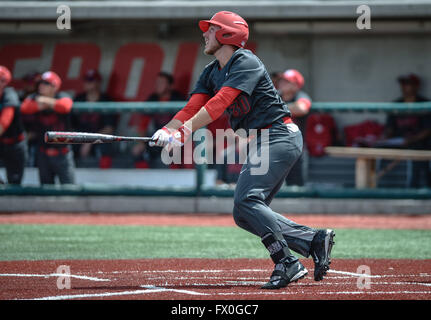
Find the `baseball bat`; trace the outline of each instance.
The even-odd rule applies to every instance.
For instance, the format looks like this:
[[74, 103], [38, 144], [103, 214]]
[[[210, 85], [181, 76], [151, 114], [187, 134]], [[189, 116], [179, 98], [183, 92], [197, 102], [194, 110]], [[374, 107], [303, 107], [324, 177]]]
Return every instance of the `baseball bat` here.
[[153, 139], [150, 137], [131, 137], [119, 136], [104, 134], [95, 133], [77, 132], [63, 132], [47, 131], [44, 137], [45, 143], [52, 144], [82, 144], [87, 143], [92, 144], [109, 143], [123, 141], [142, 141], [147, 142]]

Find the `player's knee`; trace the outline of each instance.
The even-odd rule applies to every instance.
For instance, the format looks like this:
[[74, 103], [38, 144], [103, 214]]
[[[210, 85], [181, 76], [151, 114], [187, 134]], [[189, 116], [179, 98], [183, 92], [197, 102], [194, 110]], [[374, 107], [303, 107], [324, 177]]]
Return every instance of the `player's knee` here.
[[240, 214], [242, 210], [241, 209], [245, 204], [246, 198], [237, 194], [235, 194], [234, 197], [234, 217], [235, 215], [235, 211], [238, 215]]
[[239, 196], [241, 195], [235, 195], [234, 200], [234, 209], [233, 214], [235, 219], [236, 216], [239, 219], [243, 219], [247, 220], [247, 216], [253, 211], [251, 208], [254, 201], [253, 201], [252, 197], [245, 195]]

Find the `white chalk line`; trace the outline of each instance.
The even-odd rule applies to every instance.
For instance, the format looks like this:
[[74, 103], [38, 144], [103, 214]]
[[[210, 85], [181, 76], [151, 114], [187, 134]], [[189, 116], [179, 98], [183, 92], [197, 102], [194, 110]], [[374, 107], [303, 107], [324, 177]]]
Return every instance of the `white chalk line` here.
[[173, 292], [186, 294], [193, 295], [208, 295], [207, 293], [203, 293], [189, 290], [171, 289], [164, 288], [151, 285], [145, 285], [140, 287], [146, 288], [143, 290], [138, 290], [115, 292], [111, 292], [88, 294], [79, 294], [69, 295], [51, 296], [28, 299], [18, 299], [21, 300], [69, 300], [73, 299], [94, 298], [109, 297], [129, 295], [137, 295], [154, 293], [167, 292]]
[[[144, 285], [145, 290], [140, 290], [86, 294], [65, 295], [28, 299], [29, 300], [60, 300], [69, 299], [92, 298], [147, 294], [165, 292], [174, 292], [192, 295], [257, 295], [280, 294], [284, 295], [295, 294], [299, 292], [243, 292], [213, 293], [205, 293], [188, 290], [172, 289], [150, 285]], [[315, 292], [312, 294], [329, 295], [378, 294], [431, 294], [431, 291], [353, 291], [331, 292], [326, 291], [324, 292]], [[363, 277], [377, 278], [396, 277], [406, 277], [410, 276], [421, 277], [430, 277], [431, 275], [422, 273], [418, 275], [370, 275], [334, 270], [327, 271], [335, 274], [346, 275], [345, 277], [328, 277], [325, 279], [345, 279]], [[210, 273], [233, 272], [230, 270], [148, 270], [144, 271], [132, 272], [141, 273]], [[254, 281], [232, 281], [228, 280], [224, 283], [215, 284], [195, 283], [185, 284], [198, 287], [207, 286], [214, 286], [251, 285], [260, 285], [266, 282]], [[45, 275], [41, 274], [0, 274], [0, 276], [35, 277], [54, 277], [65, 276], [65, 274], [54, 273]], [[431, 286], [429, 283], [411, 282], [381, 282], [373, 283], [375, 285], [409, 285], [418, 285]], [[68, 275], [72, 278], [82, 279], [94, 281], [111, 281], [108, 279], [102, 279], [93, 277], [74, 275]], [[272, 270], [266, 269], [241, 269], [234, 272], [269, 272]], [[292, 286], [314, 286], [317, 284], [305, 284], [297, 283]], [[247, 280], [260, 280], [260, 278], [247, 277], [242, 279]], [[352, 283], [335, 283], [331, 282], [330, 285], [344, 285]], [[215, 279], [232, 278], [232, 276], [224, 277], [211, 277]], [[182, 277], [185, 281], [188, 277]], [[120, 271], [112, 273], [123, 273]], [[203, 278], [195, 277], [198, 280]], [[210, 277], [203, 277], [209, 280]], [[317, 285], [326, 285], [322, 283]], [[168, 285], [167, 281], [164, 285]]]
[[328, 291], [322, 292], [315, 292], [311, 293], [303, 291], [299, 292], [283, 292], [273, 291], [243, 292], [239, 292], [215, 293], [214, 295], [226, 296], [233, 295], [292, 295], [304, 294], [317, 295], [359, 295], [357, 294], [364, 295], [380, 295], [387, 294], [391, 295], [396, 294], [431, 294], [431, 291], [369, 291], [366, 290], [362, 291], [351, 291], [329, 292]]
[[341, 274], [353, 277], [371, 278], [381, 278], [386, 276], [384, 275], [376, 275], [362, 274], [349, 272], [343, 271], [331, 270], [331, 269], [327, 272], [330, 273]]
[[[153, 270], [148, 270], [138, 271], [138, 273], [172, 273], [176, 274], [181, 273], [187, 274], [188, 273], [220, 273], [224, 272], [228, 274], [234, 274], [238, 272], [262, 272], [269, 273], [273, 271], [272, 269], [250, 269], [228, 270], [224, 270], [217, 269], [213, 270], [159, 270], [161, 271]], [[410, 274], [388, 275], [370, 275], [350, 272], [344, 271], [340, 271], [331, 269], [327, 271], [330, 273], [345, 275], [347, 277], [341, 277], [339, 278], [364, 277], [376, 278], [397, 277], [431, 277], [431, 274], [422, 273], [418, 274]], [[328, 276], [327, 279], [334, 279], [338, 277]], [[313, 271], [312, 267], [309, 271]]]
[[108, 279], [102, 279], [93, 277], [76, 275], [61, 273], [54, 273], [50, 274], [0, 274], [0, 277], [40, 277], [44, 278], [55, 277], [68, 277], [78, 279], [79, 279], [102, 282], [105, 281], [111, 281]]
[[[267, 281], [241, 281], [227, 280], [221, 283], [183, 282], [182, 281], [180, 285], [184, 286], [199, 287], [206, 286], [211, 287], [225, 287], [232, 286], [255, 285], [263, 285]], [[406, 285], [406, 286], [410, 285], [431, 287], [431, 283], [411, 282], [391, 282], [382, 281], [378, 282], [372, 282], [371, 285]], [[317, 282], [309, 283], [302, 283], [298, 282], [289, 284], [289, 287], [323, 287], [328, 285], [328, 283], [315, 283]], [[355, 284], [355, 282], [333, 282], [329, 285], [350, 285]], [[172, 283], [166, 282], [162, 285], [167, 286], [174, 286], [179, 284]]]

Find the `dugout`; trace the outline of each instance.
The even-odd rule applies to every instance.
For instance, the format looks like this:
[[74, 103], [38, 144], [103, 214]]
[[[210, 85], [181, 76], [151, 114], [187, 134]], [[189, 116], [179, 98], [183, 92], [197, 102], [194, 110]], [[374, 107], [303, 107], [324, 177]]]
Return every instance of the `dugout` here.
[[[0, 61], [12, 70], [15, 79], [12, 85], [19, 90], [22, 86], [21, 78], [29, 71], [55, 69], [64, 79], [63, 89], [73, 94], [81, 90], [80, 76], [90, 67], [98, 68], [103, 75], [103, 89], [119, 101], [144, 101], [153, 88], [155, 75], [161, 70], [173, 73], [179, 90], [187, 94], [202, 68], [211, 60], [201, 53], [201, 35], [196, 25], [196, 20], [209, 17], [216, 11], [229, 10], [238, 12], [250, 22], [251, 32], [250, 46], [264, 62], [270, 72], [292, 68], [300, 69], [306, 80], [305, 89], [314, 100], [313, 111], [332, 112], [339, 128], [366, 120], [373, 120], [383, 124], [388, 111], [398, 111], [393, 105], [378, 109], [380, 104], [398, 98], [399, 90], [396, 78], [401, 74], [414, 72], [423, 77], [422, 94], [431, 96], [431, 66], [428, 62], [431, 51], [431, 3], [427, 1], [340, 1], [216, 1], [122, 1], [73, 1], [65, 2], [71, 9], [71, 29], [58, 30], [56, 23], [58, 18], [57, 3], [50, 1], [0, 1]], [[371, 8], [371, 29], [358, 29], [356, 23], [359, 16], [358, 7], [365, 4]], [[320, 184], [307, 190], [291, 190], [281, 195], [317, 197]], [[317, 166], [338, 172], [341, 163], [320, 159]], [[32, 187], [26, 190], [6, 189], [5, 195], [40, 193]], [[203, 176], [192, 171], [189, 176], [193, 185], [204, 185], [201, 180]], [[327, 181], [332, 174], [323, 175], [320, 169], [313, 173], [317, 182]], [[403, 177], [399, 175], [390, 180], [398, 182], [383, 187], [400, 188]], [[342, 180], [326, 187], [334, 189], [338, 186], [350, 188]], [[345, 172], [351, 171], [352, 164], [348, 160], [342, 162]], [[230, 190], [220, 190], [212, 195], [230, 195]], [[406, 198], [415, 198], [415, 193], [405, 192]], [[67, 190], [66, 195], [77, 195], [76, 191]], [[77, 106], [77, 110], [85, 110], [85, 105]], [[91, 192], [84, 186], [79, 192]], [[185, 195], [197, 195], [188, 189]], [[102, 112], [108, 106], [98, 106]], [[395, 193], [389, 189], [388, 197]], [[426, 192], [418, 197], [428, 197]], [[376, 196], [370, 191], [369, 197]]]

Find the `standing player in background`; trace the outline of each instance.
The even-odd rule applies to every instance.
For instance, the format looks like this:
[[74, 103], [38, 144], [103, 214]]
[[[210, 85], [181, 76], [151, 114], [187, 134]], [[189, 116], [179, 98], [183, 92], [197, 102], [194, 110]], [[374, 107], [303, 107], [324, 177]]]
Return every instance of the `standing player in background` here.
[[[114, 134], [117, 119], [115, 114], [102, 114], [99, 112], [93, 112], [83, 112], [72, 115], [72, 127], [77, 129], [77, 131], [90, 132], [105, 134]], [[94, 69], [88, 69], [83, 78], [83, 87], [84, 91], [76, 95], [74, 102], [104, 102], [111, 101], [110, 97], [101, 91], [101, 84], [102, 78], [99, 72]], [[76, 158], [81, 159], [88, 158], [92, 153], [99, 161], [99, 167], [104, 168], [110, 168], [112, 165], [112, 144], [84, 144], [75, 146]]]
[[6, 87], [12, 78], [10, 71], [5, 66], [0, 66], [0, 157], [3, 161], [6, 169], [8, 184], [21, 184], [26, 159], [27, 149], [24, 132], [19, 110], [20, 102], [16, 91], [11, 87]]
[[[36, 151], [37, 146], [36, 135], [37, 128], [34, 114], [30, 115], [21, 114], [21, 116], [25, 132], [26, 132], [26, 141], [28, 150], [27, 159], [27, 166], [33, 167], [35, 165]], [[22, 79], [23, 83], [23, 87], [20, 93], [20, 100], [21, 102], [30, 95], [37, 91], [37, 86], [41, 79], [41, 73], [34, 71], [26, 74]]]
[[35, 120], [38, 130], [36, 134], [38, 146], [36, 160], [39, 171], [40, 184], [54, 184], [57, 175], [61, 184], [70, 184], [74, 183], [74, 164], [73, 153], [70, 146], [58, 145], [46, 145], [44, 141], [44, 135], [46, 131], [70, 131], [70, 114], [73, 102], [71, 98], [64, 92], [58, 92], [61, 85], [61, 80], [57, 74], [51, 71], [42, 74], [41, 80], [38, 86], [37, 93], [32, 94], [24, 100], [21, 106], [21, 112], [24, 114], [36, 114]]
[[183, 146], [194, 131], [210, 123], [227, 111], [232, 129], [269, 129], [269, 141], [261, 142], [256, 137], [257, 153], [265, 149], [269, 150], [269, 171], [263, 175], [253, 175], [250, 160], [253, 154], [249, 154], [238, 179], [235, 191], [233, 217], [238, 226], [260, 237], [264, 246], [268, 249], [275, 266], [269, 281], [261, 288], [268, 289], [279, 289], [307, 275], [308, 271], [291, 252], [289, 248], [306, 257], [312, 256], [315, 263], [314, 277], [316, 281], [322, 280], [329, 267], [334, 234], [332, 230], [316, 230], [309, 227], [300, 225], [271, 210], [269, 205], [283, 183], [289, 171], [302, 152], [302, 136], [296, 125], [292, 123], [289, 110], [278, 94], [263, 64], [251, 51], [243, 49], [248, 39], [249, 32], [247, 22], [235, 13], [224, 11], [216, 13], [210, 20], [199, 21], [205, 42], [204, 54], [214, 55], [216, 59], [206, 66], [195, 86], [190, 99], [184, 108], [175, 115], [173, 119], [153, 135], [154, 142], [149, 145], [167, 146], [168, 149], [175, 146]]
[[[164, 102], [173, 101], [185, 101], [186, 99], [181, 93], [174, 89], [174, 79], [172, 75], [166, 72], [160, 72], [157, 77], [155, 83], [155, 91], [148, 97], [147, 101], [160, 101]], [[161, 160], [161, 152], [160, 148], [151, 148], [149, 151], [145, 150], [146, 146], [146, 143], [137, 143], [132, 150], [132, 154], [137, 158], [142, 157], [143, 152], [147, 151], [151, 168], [165, 168], [166, 166]], [[150, 117], [151, 119], [148, 124], [148, 127], [154, 131], [163, 127], [165, 123], [169, 121], [172, 118], [173, 114], [168, 112], [155, 114]], [[144, 118], [149, 116], [140, 114], [138, 118]], [[148, 132], [142, 132], [142, 135], [146, 135]]]
[[[389, 114], [386, 121], [384, 136], [385, 139], [396, 138], [401, 138], [402, 144], [397, 147], [407, 149], [415, 149], [423, 150], [429, 148], [428, 139], [431, 139], [431, 114], [428, 112], [418, 113], [416, 114], [407, 112], [402, 114]], [[394, 102], [412, 103], [429, 101], [426, 97], [420, 96], [419, 91], [421, 82], [419, 77], [414, 74], [409, 74], [398, 77], [402, 96]], [[429, 161], [408, 161], [408, 167], [406, 188], [418, 188], [422, 186], [421, 181], [421, 177], [425, 177], [425, 187], [431, 187], [431, 174], [429, 166]], [[405, 108], [408, 109], [408, 104]]]
[[[287, 105], [292, 115], [293, 122], [298, 126], [304, 137], [307, 116], [311, 107], [311, 98], [306, 93], [301, 90], [304, 85], [304, 78], [300, 72], [294, 69], [289, 69], [280, 75], [277, 82], [278, 89], [283, 100]], [[288, 185], [304, 186], [304, 167], [305, 147], [298, 160], [295, 163], [286, 179], [287, 186]]]

